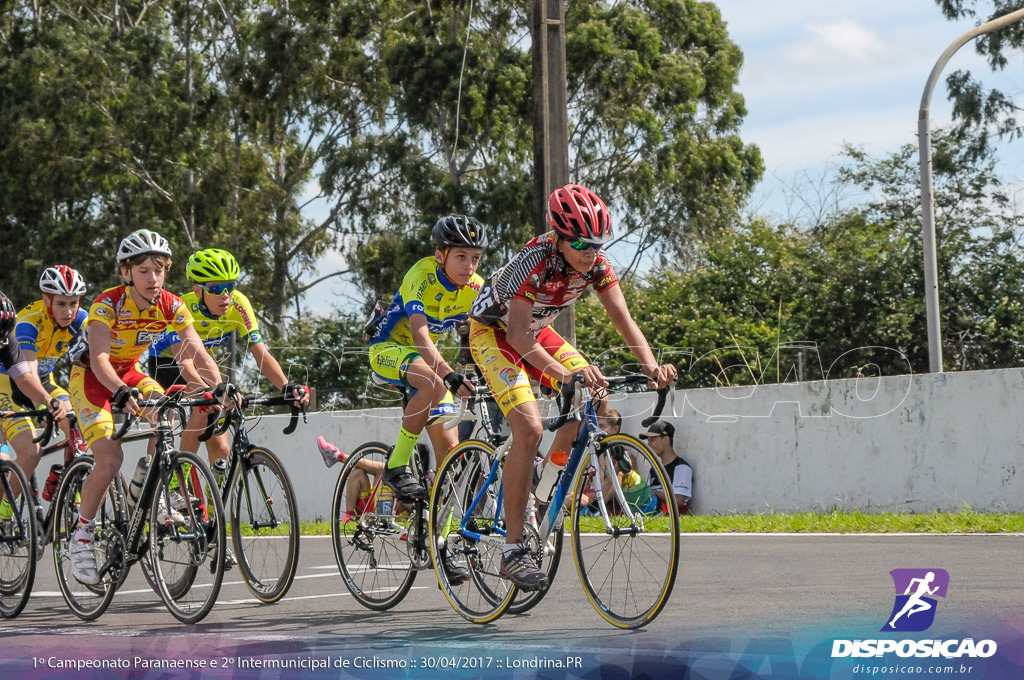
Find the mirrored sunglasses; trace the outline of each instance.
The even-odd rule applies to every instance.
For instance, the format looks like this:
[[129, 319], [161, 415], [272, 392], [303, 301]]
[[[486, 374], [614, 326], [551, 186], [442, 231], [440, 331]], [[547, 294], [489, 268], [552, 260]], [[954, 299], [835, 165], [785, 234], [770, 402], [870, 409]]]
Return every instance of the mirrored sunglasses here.
[[584, 251], [591, 248], [598, 250], [603, 246], [599, 243], [591, 243], [583, 241], [570, 241], [570, 246], [573, 250], [580, 251]]
[[222, 295], [227, 292], [228, 293], [233, 292], [236, 286], [236, 282], [233, 281], [229, 282], [222, 282], [205, 284], [201, 286], [206, 292], [212, 295]]

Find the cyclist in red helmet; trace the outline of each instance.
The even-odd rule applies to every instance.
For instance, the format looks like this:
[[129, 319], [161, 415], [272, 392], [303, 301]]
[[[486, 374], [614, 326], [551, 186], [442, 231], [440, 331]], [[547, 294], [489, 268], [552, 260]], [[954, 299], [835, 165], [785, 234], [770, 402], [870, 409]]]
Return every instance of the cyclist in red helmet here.
[[[575, 374], [581, 374], [590, 388], [608, 385], [597, 367], [591, 365], [549, 325], [563, 311], [572, 306], [589, 286], [596, 291], [614, 326], [634, 354], [652, 386], [663, 387], [675, 380], [676, 368], [669, 364], [659, 365], [645, 337], [631, 317], [614, 272], [602, 248], [611, 238], [611, 221], [606, 204], [591, 190], [571, 183], [554, 191], [549, 198], [548, 222], [552, 231], [534, 238], [486, 282], [471, 310], [470, 344], [475, 363], [480, 368], [511, 429], [514, 440], [505, 462], [504, 477], [507, 530], [501, 573], [525, 591], [546, 588], [547, 576], [537, 565], [524, 541], [523, 520], [532, 478], [534, 457], [542, 438], [542, 421], [530, 380], [555, 388]], [[556, 434], [551, 450], [570, 449], [576, 433], [576, 425], [568, 424]]]
[[[19, 410], [41, 406], [48, 408], [59, 423], [63, 422], [67, 409], [64, 401], [58, 400], [51, 404], [51, 396], [40, 381], [39, 375], [22, 350], [15, 336], [19, 317], [11, 300], [0, 292], [0, 370], [2, 374], [2, 384], [8, 389], [0, 398], [0, 410]], [[9, 442], [18, 454], [18, 462], [21, 467], [30, 467], [26, 474], [30, 474], [38, 463], [39, 457], [38, 447], [31, 442], [33, 434], [31, 421], [28, 421], [28, 431], [19, 433], [26, 436], [10, 437]], [[13, 510], [7, 497], [0, 500], [0, 522], [5, 522], [13, 518]], [[15, 389], [23, 401], [14, 403], [11, 395]], [[15, 484], [12, 490], [16, 496], [21, 490]], [[5, 420], [5, 429], [12, 420]], [[36, 456], [31, 457], [34, 446]]]
[[[14, 330], [14, 338], [31, 372], [38, 376], [40, 384], [48, 396], [45, 401], [56, 398], [67, 412], [71, 409], [67, 390], [54, 381], [53, 373], [57, 362], [81, 334], [87, 312], [81, 308], [81, 297], [86, 291], [86, 284], [78, 271], [64, 264], [45, 268], [39, 280], [40, 298], [18, 311]], [[31, 477], [40, 460], [41, 452], [39, 445], [31, 441], [35, 435], [34, 422], [27, 418], [0, 420], [0, 429], [17, 456], [17, 461], [27, 477]], [[33, 408], [40, 398], [38, 393], [26, 394], [5, 368], [0, 368], [0, 410], [11, 411]], [[59, 424], [66, 437], [70, 436], [66, 419], [62, 419]], [[0, 505], [0, 519], [4, 519], [5, 509]]]

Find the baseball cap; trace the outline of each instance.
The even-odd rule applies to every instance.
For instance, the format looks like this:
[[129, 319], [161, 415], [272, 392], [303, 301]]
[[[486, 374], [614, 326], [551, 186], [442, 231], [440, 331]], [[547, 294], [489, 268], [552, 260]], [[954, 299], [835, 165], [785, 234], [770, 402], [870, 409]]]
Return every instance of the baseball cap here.
[[645, 440], [654, 437], [665, 435], [669, 436], [671, 439], [674, 435], [674, 427], [673, 425], [662, 420], [657, 420], [650, 425], [647, 432], [639, 435], [639, 438]]

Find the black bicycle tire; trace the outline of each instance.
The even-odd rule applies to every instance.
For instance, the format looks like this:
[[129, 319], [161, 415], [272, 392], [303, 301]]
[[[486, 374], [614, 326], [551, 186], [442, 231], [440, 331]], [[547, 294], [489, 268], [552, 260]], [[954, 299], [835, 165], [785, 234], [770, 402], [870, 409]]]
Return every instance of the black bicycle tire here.
[[[300, 537], [300, 519], [293, 486], [281, 460], [266, 447], [254, 446], [249, 449], [246, 460], [239, 461], [229, 487], [229, 499], [232, 540], [239, 569], [245, 580], [246, 585], [254, 597], [264, 603], [275, 603], [285, 596], [294, 581], [298, 566]], [[240, 515], [242, 500], [242, 477], [250, 472], [255, 465], [262, 465], [276, 476], [285, 495], [289, 521], [286, 552], [281, 572], [269, 581], [273, 584], [270, 588], [264, 585], [267, 579], [255, 573], [249, 551], [245, 547]], [[280, 502], [272, 498], [270, 505]]]
[[[51, 536], [57, 582], [66, 603], [73, 613], [82, 620], [89, 621], [94, 620], [103, 614], [109, 606], [118, 586], [107, 579], [97, 586], [88, 586], [78, 583], [70, 573], [70, 559], [67, 555], [67, 542], [77, 529], [78, 513], [76, 497], [81, 487], [81, 480], [88, 476], [94, 465], [93, 456], [81, 456], [72, 461], [64, 469], [55, 495]], [[84, 606], [72, 590], [76, 583], [97, 598], [92, 606]], [[118, 531], [116, 523], [124, 518], [111, 518], [110, 522], [97, 518], [98, 522], [104, 522], [103, 531]], [[68, 572], [64, 571], [66, 557]], [[127, 565], [123, 565], [122, 570], [127, 572]]]
[[[431, 493], [428, 529], [430, 537], [429, 543], [438, 583], [447, 601], [460, 616], [474, 623], [488, 623], [502, 616], [516, 596], [516, 587], [499, 575], [501, 549], [491, 544], [476, 541], [473, 547], [464, 551], [457, 545], [468, 539], [460, 532], [452, 532], [453, 519], [461, 526], [470, 500], [476, 493], [475, 482], [484, 472], [483, 466], [494, 457], [494, 449], [487, 442], [467, 439], [452, 449], [438, 468]], [[446, 556], [441, 554], [442, 546], [452, 554], [463, 554], [472, 576], [469, 582], [449, 583], [446, 570], [438, 566]], [[482, 532], [503, 525], [503, 520], [482, 510], [466, 520]], [[484, 575], [508, 590], [497, 595], [483, 581]], [[479, 595], [479, 599], [473, 596], [473, 591]]]
[[[356, 449], [349, 457], [339, 474], [332, 501], [331, 518], [331, 538], [337, 565], [345, 586], [360, 605], [372, 610], [381, 611], [393, 608], [405, 598], [411, 588], [416, 577], [417, 570], [411, 560], [405, 573], [395, 587], [388, 586], [386, 597], [378, 595], [379, 587], [371, 589], [363, 588], [356, 577], [356, 570], [350, 567], [351, 560], [345, 557], [346, 546], [354, 546], [356, 540], [363, 533], [366, 521], [361, 516], [354, 527], [350, 527], [351, 522], [343, 522], [345, 510], [344, 502], [347, 485], [359, 461], [372, 454], [379, 454], [381, 463], [387, 460], [388, 446], [380, 442], [367, 442]], [[385, 532], [376, 532], [370, 526], [371, 541]], [[367, 549], [355, 548], [363, 552], [376, 551], [375, 547], [371, 546]], [[413, 508], [422, 508], [422, 503], [414, 503]], [[385, 535], [392, 536], [394, 532], [389, 529]], [[369, 569], [364, 568], [363, 573], [370, 573]], [[379, 570], [383, 575], [386, 570]]]
[[[36, 528], [37, 519], [30, 485], [23, 471], [14, 461], [0, 460], [0, 473], [6, 480], [9, 472], [23, 491], [11, 505], [13, 518], [24, 516], [24, 520], [16, 530], [28, 534], [21, 540], [28, 540], [27, 550], [24, 556], [24, 571], [11, 579], [11, 584], [4, 576], [7, 570], [0, 568], [0, 616], [11, 618], [18, 616], [24, 609], [29, 599], [34, 582], [39, 537]], [[20, 549], [14, 542], [15, 535], [9, 538], [5, 536], [3, 546], [11, 545], [11, 554], [2, 556], [0, 560], [12, 559], [21, 562]], [[11, 486], [8, 482], [3, 492], [8, 493]]]
[[[597, 534], [596, 541], [604, 543], [596, 547], [583, 547], [584, 534], [581, 530], [581, 498], [586, 486], [586, 478], [580, 474], [573, 493], [572, 528], [573, 554], [580, 582], [589, 601], [601, 617], [618, 628], [633, 629], [643, 627], [655, 619], [665, 607], [671, 595], [678, 570], [680, 537], [678, 514], [673, 504], [669, 504], [669, 529], [665, 534], [669, 548], [666, 552], [658, 549], [646, 554], [638, 547], [638, 537], [655, 534], [646, 530], [634, 537], [625, 533]], [[612, 446], [630, 447], [645, 460], [664, 489], [671, 489], [672, 485], [658, 457], [640, 441], [628, 435], [617, 434], [605, 437], [600, 443], [599, 450]], [[664, 578], [653, 598], [636, 594], [637, 590], [650, 584], [653, 567], [665, 570]], [[611, 559], [611, 567], [589, 569], [585, 563], [587, 554], [596, 556], [592, 562]], [[639, 605], [638, 611], [620, 612], [619, 605], [632, 604], [653, 599], [649, 606]], [[604, 592], [604, 588], [611, 589], [613, 584], [621, 584], [626, 594]], [[641, 574], [631, 574], [633, 561], [645, 572]], [[621, 512], [616, 516], [626, 525], [626, 515]], [[623, 549], [616, 543], [621, 540], [630, 542]], [[580, 464], [588, 466], [590, 453]], [[599, 572], [597, 578], [592, 578], [594, 570]], [[613, 572], [616, 578], [608, 578]]]
[[[195, 453], [173, 450], [164, 454], [170, 458], [169, 468], [171, 475], [177, 476], [179, 466], [189, 465], [196, 474], [202, 477], [196, 497], [202, 503], [198, 508], [193, 505], [186, 485], [182, 485], [183, 472], [175, 490], [187, 496], [183, 514], [185, 534], [188, 538], [190, 551], [198, 545], [204, 548], [200, 564], [190, 563], [187, 568], [190, 590], [176, 598], [167, 586], [162, 565], [161, 551], [164, 546], [183, 543], [172, 535], [177, 530], [172, 519], [169, 529], [162, 515], [168, 512], [160, 506], [160, 497], [164, 492], [164, 480], [160, 480], [150, 501], [149, 557], [160, 596], [172, 616], [183, 623], [190, 624], [197, 623], [207, 616], [215, 604], [223, 582], [227, 537], [223, 506], [216, 480], [206, 464]], [[194, 578], [208, 570], [213, 580], [199, 589], [204, 594], [195, 606], [187, 609], [193, 601], [187, 597], [194, 589]], [[209, 511], [209, 503], [213, 503], [213, 515]]]

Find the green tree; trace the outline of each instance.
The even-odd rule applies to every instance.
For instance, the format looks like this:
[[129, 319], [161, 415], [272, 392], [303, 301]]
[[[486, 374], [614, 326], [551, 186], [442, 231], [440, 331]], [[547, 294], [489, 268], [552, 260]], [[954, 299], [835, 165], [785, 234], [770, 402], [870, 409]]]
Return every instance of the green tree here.
[[[653, 345], [682, 360], [683, 385], [706, 386], [792, 380], [796, 365], [805, 379], [851, 377], [861, 374], [891, 375], [927, 370], [920, 214], [916, 148], [909, 144], [887, 158], [876, 159], [850, 147], [838, 180], [871, 196], [863, 206], [837, 211], [811, 229], [768, 224], [758, 219], [723, 232], [700, 246], [692, 263], [658, 269], [625, 288], [633, 315]], [[994, 171], [995, 157], [978, 158], [971, 143], [961, 145], [959, 136], [939, 132], [935, 138], [935, 197], [943, 344], [948, 368], [963, 370], [1017, 366], [1024, 360], [1024, 317], [1017, 292], [1024, 281], [1020, 216], [1014, 213]], [[577, 318], [579, 346], [604, 365], [614, 368], [630, 362], [598, 302], [592, 295]]]
[[[992, 135], [1011, 138], [1019, 138], [1024, 132], [1018, 120], [1021, 108], [1012, 94], [990, 88], [968, 70], [957, 70], [946, 78], [950, 99], [954, 104], [953, 118], [960, 123], [961, 132], [973, 130], [974, 152], [983, 157]], [[1024, 26], [1018, 21], [976, 38], [973, 42], [974, 49], [985, 58], [993, 71], [1002, 71], [1009, 65], [1014, 51], [1024, 46]], [[974, 18], [980, 24], [1006, 15], [1024, 7], [1024, 3], [1019, 0], [934, 0], [948, 20]]]

